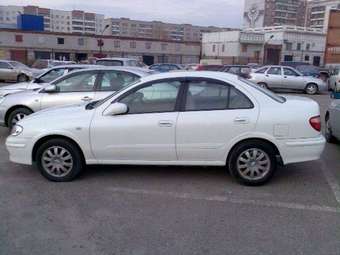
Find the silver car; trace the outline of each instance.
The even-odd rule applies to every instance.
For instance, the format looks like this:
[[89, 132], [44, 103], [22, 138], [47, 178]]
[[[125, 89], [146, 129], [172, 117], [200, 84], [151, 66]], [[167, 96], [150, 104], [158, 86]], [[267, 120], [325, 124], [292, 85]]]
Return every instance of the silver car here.
[[336, 90], [340, 90], [340, 65], [335, 65], [330, 67], [330, 76], [328, 82], [329, 82], [329, 86], [330, 90], [334, 91]]
[[340, 99], [336, 99], [331, 102], [331, 103], [327, 110], [325, 119], [326, 125], [326, 131], [325, 136], [328, 142], [331, 143], [335, 142], [336, 140], [340, 140]]
[[4, 60], [0, 60], [0, 80], [7, 81], [11, 81], [24, 82], [29, 80], [35, 76], [35, 69], [32, 69], [25, 65], [19, 62], [15, 61]]
[[98, 67], [89, 69], [72, 72], [52, 82], [48, 85], [37, 90], [20, 92], [0, 98], [0, 126], [6, 126], [10, 128], [17, 122], [26, 116], [35, 112], [46, 108], [83, 103], [85, 102], [96, 101], [106, 97], [118, 90], [133, 83], [143, 77], [154, 73], [148, 69], [125, 67]]
[[28, 90], [32, 90], [39, 89], [47, 85], [45, 83], [49, 83], [56, 79], [73, 71], [74, 71], [82, 69], [97, 67], [94, 65], [65, 65], [63, 66], [59, 66], [49, 69], [37, 77], [28, 82], [23, 82], [5, 86], [0, 87], [0, 97], [7, 96], [7, 95]]
[[279, 89], [304, 91], [306, 93], [312, 95], [316, 94], [319, 92], [328, 90], [328, 87], [326, 83], [320, 79], [308, 76], [302, 76], [304, 75], [292, 67], [280, 66], [266, 66], [257, 70], [250, 75], [250, 80], [254, 82], [263, 87], [274, 90]]

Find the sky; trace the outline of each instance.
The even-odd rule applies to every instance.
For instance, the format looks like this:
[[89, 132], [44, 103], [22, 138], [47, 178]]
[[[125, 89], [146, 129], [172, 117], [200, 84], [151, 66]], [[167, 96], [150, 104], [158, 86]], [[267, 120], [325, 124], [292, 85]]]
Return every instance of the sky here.
[[156, 20], [174, 23], [186, 23], [207, 26], [211, 25], [223, 27], [240, 27], [242, 22], [242, 17], [244, 0], [96, 0], [98, 1], [83, 0], [0, 0], [0, 5], [36, 5], [49, 8], [67, 10], [78, 9], [91, 12], [101, 13], [108, 17], [117, 17], [115, 18], [126, 17], [132, 19], [145, 20], [149, 21]]

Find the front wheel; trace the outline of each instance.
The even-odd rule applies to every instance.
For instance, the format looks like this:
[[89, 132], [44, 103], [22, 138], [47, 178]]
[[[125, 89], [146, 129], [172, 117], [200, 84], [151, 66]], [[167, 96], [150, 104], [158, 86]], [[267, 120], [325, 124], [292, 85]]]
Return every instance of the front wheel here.
[[305, 89], [306, 94], [310, 95], [314, 95], [318, 93], [318, 86], [315, 84], [308, 84]]
[[333, 135], [332, 128], [331, 126], [329, 117], [327, 117], [326, 120], [326, 126], [325, 137], [328, 143], [334, 143], [336, 142], [336, 138]]
[[16, 123], [24, 118], [29, 115], [33, 113], [32, 111], [26, 108], [18, 108], [9, 114], [8, 121], [8, 127], [11, 129]]
[[257, 186], [262, 185], [266, 183], [271, 179], [275, 172], [277, 167], [276, 156], [274, 152], [274, 148], [270, 145], [264, 142], [260, 141], [250, 141], [239, 144], [235, 147], [231, 153], [229, 161], [229, 169], [231, 174], [239, 183], [252, 186]]
[[261, 82], [257, 84], [259, 85], [259, 86], [265, 89], [268, 89], [268, 87], [266, 83]]
[[17, 81], [18, 82], [26, 82], [30, 79], [24, 74], [20, 74], [19, 76], [18, 74]]
[[42, 175], [46, 178], [51, 181], [58, 182], [66, 182], [74, 180], [81, 172], [84, 165], [82, 155], [78, 148], [72, 143], [66, 140], [62, 139], [53, 139], [48, 141], [39, 147], [36, 158], [37, 165]]

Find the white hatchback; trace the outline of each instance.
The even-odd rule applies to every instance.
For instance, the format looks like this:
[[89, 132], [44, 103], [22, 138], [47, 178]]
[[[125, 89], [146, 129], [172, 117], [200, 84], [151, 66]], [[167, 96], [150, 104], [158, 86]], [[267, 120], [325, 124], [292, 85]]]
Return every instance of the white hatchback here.
[[71, 181], [80, 174], [85, 165], [112, 164], [155, 165], [225, 166], [239, 182], [249, 185], [258, 185], [266, 183], [274, 174], [277, 164], [287, 164], [315, 160], [319, 159], [325, 145], [325, 140], [321, 133], [320, 111], [317, 103], [310, 99], [293, 96], [282, 97], [231, 74], [212, 72], [182, 72], [161, 74], [146, 77], [103, 100], [87, 104], [46, 110], [34, 114], [20, 121], [13, 129], [6, 142], [11, 161], [29, 165], [35, 163], [46, 178], [53, 181]]

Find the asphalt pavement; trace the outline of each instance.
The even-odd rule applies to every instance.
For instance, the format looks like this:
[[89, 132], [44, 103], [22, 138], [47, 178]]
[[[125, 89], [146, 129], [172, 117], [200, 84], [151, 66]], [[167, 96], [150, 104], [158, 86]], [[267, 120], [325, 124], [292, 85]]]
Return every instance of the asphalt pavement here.
[[[146, 255], [159, 254], [219, 254], [275, 254], [340, 255], [340, 145], [328, 145], [320, 161], [291, 165], [279, 168], [275, 177], [268, 185], [261, 187], [249, 187], [241, 186], [233, 181], [224, 168], [210, 167], [193, 167], [109, 166], [88, 168], [79, 179], [71, 183], [52, 183], [42, 178], [35, 168], [10, 163], [4, 144], [8, 131], [0, 127], [0, 255], [33, 254], [82, 254], [120, 254]], [[330, 101], [328, 94], [311, 97], [320, 103], [323, 114]]]

